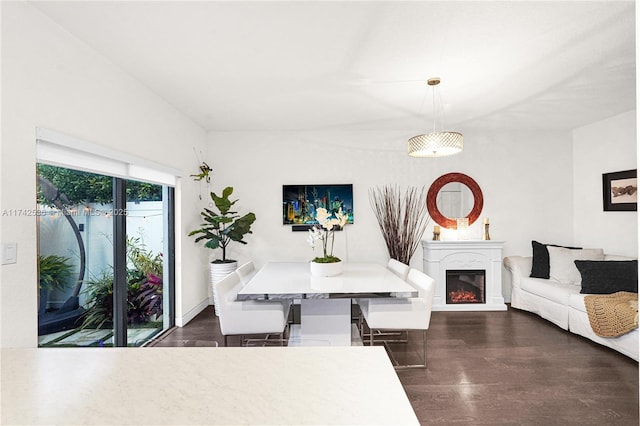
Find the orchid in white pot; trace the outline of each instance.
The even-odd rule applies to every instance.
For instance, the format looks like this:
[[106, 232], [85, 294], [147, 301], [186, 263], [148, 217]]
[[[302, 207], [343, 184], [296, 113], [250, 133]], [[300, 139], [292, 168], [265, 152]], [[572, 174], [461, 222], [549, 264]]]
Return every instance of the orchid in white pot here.
[[348, 215], [343, 213], [342, 208], [334, 214], [329, 213], [325, 208], [318, 208], [316, 214], [316, 219], [320, 226], [315, 226], [310, 229], [307, 241], [314, 250], [317, 242], [322, 241], [323, 257], [316, 257], [311, 261], [314, 263], [336, 263], [342, 261], [337, 257], [333, 256], [334, 238], [334, 233], [336, 229], [341, 229], [348, 223]]

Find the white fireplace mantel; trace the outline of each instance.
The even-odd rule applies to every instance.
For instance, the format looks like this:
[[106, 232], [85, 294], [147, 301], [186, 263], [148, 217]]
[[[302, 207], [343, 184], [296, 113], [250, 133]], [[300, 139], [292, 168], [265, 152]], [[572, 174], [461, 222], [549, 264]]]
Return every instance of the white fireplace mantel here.
[[[502, 292], [502, 250], [504, 241], [482, 240], [437, 241], [427, 240], [422, 240], [423, 252], [423, 265], [425, 273], [435, 279], [436, 285], [433, 307], [433, 311], [494, 311], [507, 309]], [[485, 303], [466, 303], [446, 304], [446, 270], [485, 270]]]

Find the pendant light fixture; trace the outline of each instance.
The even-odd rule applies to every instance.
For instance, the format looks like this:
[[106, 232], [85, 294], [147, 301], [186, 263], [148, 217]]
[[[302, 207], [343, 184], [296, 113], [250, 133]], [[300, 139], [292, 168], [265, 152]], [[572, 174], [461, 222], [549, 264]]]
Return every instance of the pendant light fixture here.
[[[408, 154], [413, 157], [438, 157], [456, 154], [462, 151], [463, 147], [463, 134], [456, 132], [444, 131], [444, 110], [437, 85], [440, 83], [440, 78], [431, 78], [426, 82], [432, 88], [433, 96], [433, 110], [434, 120], [432, 132], [415, 136], [409, 139], [408, 144]], [[439, 107], [440, 115], [440, 128], [437, 127], [438, 116], [436, 112]]]

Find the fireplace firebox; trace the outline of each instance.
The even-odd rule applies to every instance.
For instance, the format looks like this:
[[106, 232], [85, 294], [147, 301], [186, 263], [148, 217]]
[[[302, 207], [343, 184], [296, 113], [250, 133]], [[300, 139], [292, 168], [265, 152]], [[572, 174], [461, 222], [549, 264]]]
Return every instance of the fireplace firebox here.
[[485, 270], [446, 270], [446, 304], [482, 304], [486, 303], [485, 296]]

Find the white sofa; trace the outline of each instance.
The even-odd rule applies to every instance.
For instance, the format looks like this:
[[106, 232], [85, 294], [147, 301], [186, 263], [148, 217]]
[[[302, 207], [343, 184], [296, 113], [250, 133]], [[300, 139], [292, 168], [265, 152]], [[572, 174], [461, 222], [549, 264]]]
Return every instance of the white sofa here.
[[[585, 307], [584, 300], [585, 294], [580, 294], [580, 287], [572, 284], [563, 284], [552, 279], [531, 278], [532, 257], [514, 256], [505, 257], [503, 262], [505, 266], [512, 274], [511, 307], [535, 313], [564, 329], [587, 338], [595, 342], [613, 349], [637, 361], [639, 357], [639, 348], [638, 329], [614, 338], [605, 338], [597, 336], [592, 330]], [[630, 258], [618, 256], [605, 255], [605, 260], [630, 260]]]

